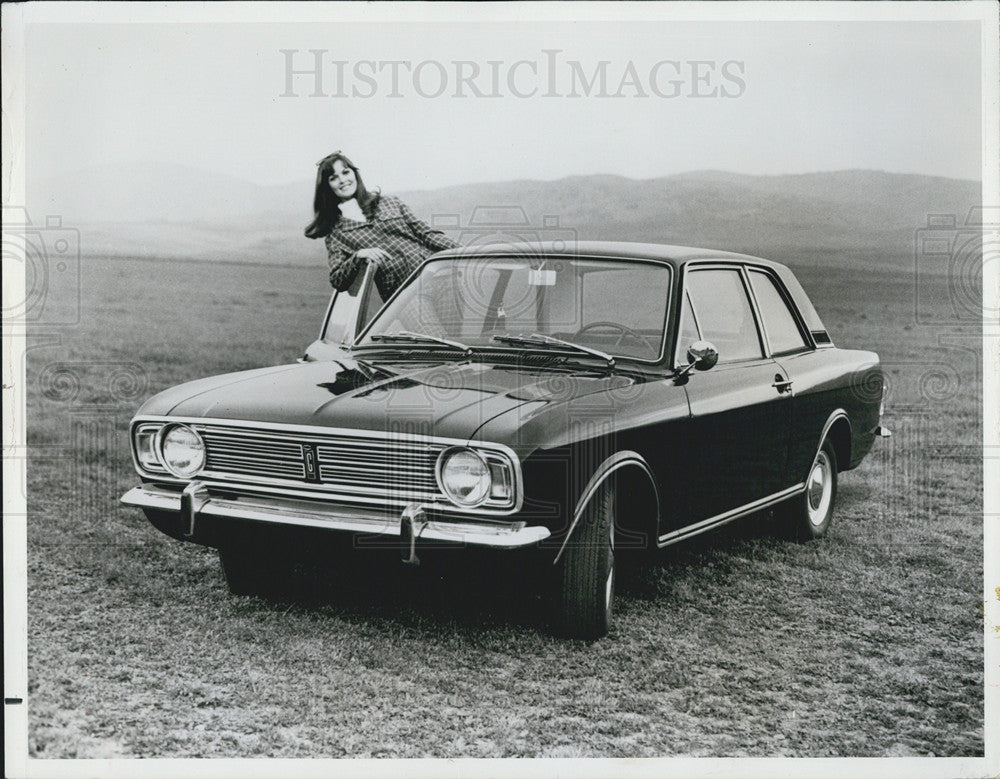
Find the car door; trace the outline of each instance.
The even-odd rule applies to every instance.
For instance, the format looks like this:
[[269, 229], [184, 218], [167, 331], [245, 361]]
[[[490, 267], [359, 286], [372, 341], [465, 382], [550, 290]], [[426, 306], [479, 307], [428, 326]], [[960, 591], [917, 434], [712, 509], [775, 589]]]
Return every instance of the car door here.
[[830, 364], [831, 349], [817, 349], [809, 335], [803, 319], [777, 274], [766, 268], [747, 267], [747, 275], [769, 351], [786, 372], [789, 381], [790, 423], [789, 453], [784, 481], [789, 485], [803, 481], [819, 446], [822, 429], [834, 405], [837, 383], [830, 380], [839, 374], [836, 366]]
[[688, 435], [678, 445], [686, 447], [686, 524], [702, 523], [767, 499], [783, 488], [782, 478], [785, 468], [789, 430], [789, 398], [785, 371], [767, 352], [750, 295], [745, 269], [737, 265], [689, 265], [684, 273], [677, 362], [686, 363], [686, 350], [695, 339], [712, 342], [719, 354], [718, 364], [706, 371], [691, 371], [685, 385], [691, 413]]
[[337, 359], [345, 354], [345, 347], [350, 345], [358, 334], [381, 308], [384, 302], [381, 297], [374, 279], [376, 267], [366, 263], [363, 272], [358, 273], [348, 289], [334, 292], [327, 310], [319, 338], [308, 347], [299, 362], [319, 360]]

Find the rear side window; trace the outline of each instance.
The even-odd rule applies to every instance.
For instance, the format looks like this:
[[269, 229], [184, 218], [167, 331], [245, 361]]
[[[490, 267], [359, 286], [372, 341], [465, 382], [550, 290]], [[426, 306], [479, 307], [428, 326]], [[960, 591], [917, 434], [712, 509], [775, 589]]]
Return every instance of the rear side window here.
[[749, 274], [754, 294], [757, 301], [763, 323], [764, 330], [772, 353], [779, 354], [802, 350], [809, 345], [799, 328], [792, 312], [773, 279], [765, 273], [752, 270]]
[[764, 357], [762, 347], [748, 296], [739, 271], [735, 269], [707, 269], [690, 271], [688, 275], [686, 284], [702, 338], [712, 343], [718, 351], [720, 363]]

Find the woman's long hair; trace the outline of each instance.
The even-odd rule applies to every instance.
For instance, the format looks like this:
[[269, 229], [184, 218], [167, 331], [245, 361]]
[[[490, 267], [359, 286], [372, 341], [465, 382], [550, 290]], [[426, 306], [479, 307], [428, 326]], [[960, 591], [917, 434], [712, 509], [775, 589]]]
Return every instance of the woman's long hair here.
[[318, 164], [318, 168], [313, 203], [314, 218], [305, 230], [306, 237], [314, 239], [324, 237], [330, 233], [340, 219], [339, 200], [330, 187], [328, 181], [333, 172], [333, 165], [338, 159], [355, 173], [357, 184], [355, 198], [365, 215], [370, 219], [373, 215], [379, 196], [379, 192], [369, 193], [364, 184], [359, 169], [344, 155], [339, 150], [323, 158]]

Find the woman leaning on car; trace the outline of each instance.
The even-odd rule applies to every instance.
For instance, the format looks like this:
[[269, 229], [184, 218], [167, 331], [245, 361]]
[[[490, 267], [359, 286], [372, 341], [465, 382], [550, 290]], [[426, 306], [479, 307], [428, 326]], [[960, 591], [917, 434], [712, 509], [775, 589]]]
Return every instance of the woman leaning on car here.
[[434, 252], [458, 246], [455, 242], [416, 217], [399, 198], [367, 190], [357, 167], [339, 150], [319, 161], [313, 205], [314, 218], [304, 232], [308, 238], [324, 238], [328, 253], [330, 283], [339, 291], [348, 288], [365, 261], [377, 265], [375, 281], [380, 294], [385, 301], [421, 262]]

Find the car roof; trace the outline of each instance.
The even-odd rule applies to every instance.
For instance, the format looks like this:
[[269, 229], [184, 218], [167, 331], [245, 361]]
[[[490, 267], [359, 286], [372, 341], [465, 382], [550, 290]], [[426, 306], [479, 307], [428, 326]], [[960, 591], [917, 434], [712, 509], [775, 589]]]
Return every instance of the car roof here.
[[713, 249], [675, 245], [612, 241], [563, 241], [553, 241], [482, 244], [455, 248], [438, 253], [434, 257], [497, 255], [515, 256], [528, 254], [553, 255], [569, 255], [585, 257], [598, 257], [616, 259], [647, 259], [663, 261], [676, 266], [699, 260], [725, 260], [755, 263], [776, 268], [783, 267], [780, 263], [749, 255]]
[[772, 269], [782, 280], [802, 314], [808, 329], [829, 343], [829, 337], [815, 308], [791, 270], [784, 264], [755, 256], [707, 248], [685, 246], [631, 242], [562, 240], [556, 241], [482, 244], [451, 249], [435, 254], [433, 258], [483, 256], [521, 256], [528, 255], [549, 257], [563, 255], [628, 260], [641, 259], [665, 262], [676, 268], [698, 261], [728, 261], [753, 264]]

